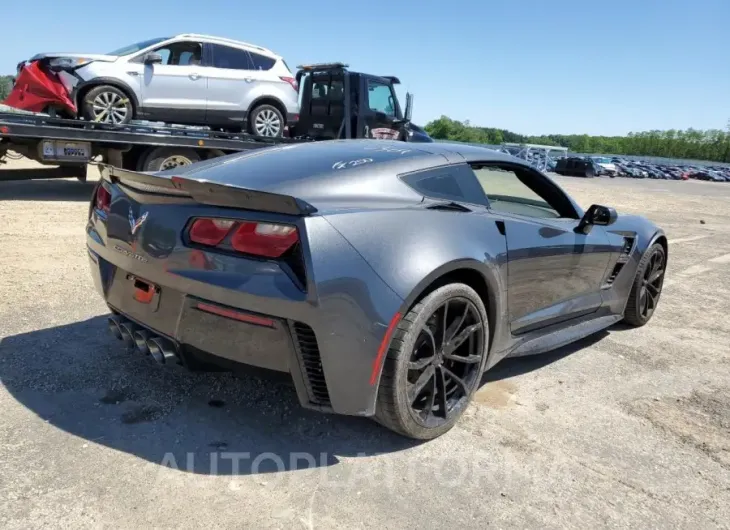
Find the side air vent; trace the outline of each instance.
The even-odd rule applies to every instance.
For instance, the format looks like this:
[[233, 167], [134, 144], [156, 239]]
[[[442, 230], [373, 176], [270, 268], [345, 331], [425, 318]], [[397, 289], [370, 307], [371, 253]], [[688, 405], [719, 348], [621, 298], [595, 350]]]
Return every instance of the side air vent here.
[[296, 322], [291, 325], [295, 335], [295, 344], [310, 401], [314, 404], [324, 406], [330, 406], [330, 399], [321, 362], [321, 359], [317, 341], [314, 332], [311, 327], [303, 323]]
[[622, 248], [621, 253], [610, 275], [606, 281], [606, 285], [611, 285], [615, 280], [629, 259], [634, 246], [635, 238], [628, 236], [624, 236], [624, 244]]

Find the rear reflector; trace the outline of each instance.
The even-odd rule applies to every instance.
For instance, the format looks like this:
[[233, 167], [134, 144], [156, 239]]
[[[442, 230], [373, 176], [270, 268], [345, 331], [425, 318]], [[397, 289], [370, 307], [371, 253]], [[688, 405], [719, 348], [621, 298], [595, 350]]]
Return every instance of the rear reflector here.
[[271, 319], [222, 307], [215, 305], [204, 303], [197, 303], [196, 308], [202, 311], [224, 317], [239, 321], [272, 328], [275, 326], [274, 321]]
[[201, 218], [193, 222], [190, 231], [190, 240], [195, 243], [210, 246], [215, 246], [221, 243], [229, 232], [235, 221], [229, 220]]

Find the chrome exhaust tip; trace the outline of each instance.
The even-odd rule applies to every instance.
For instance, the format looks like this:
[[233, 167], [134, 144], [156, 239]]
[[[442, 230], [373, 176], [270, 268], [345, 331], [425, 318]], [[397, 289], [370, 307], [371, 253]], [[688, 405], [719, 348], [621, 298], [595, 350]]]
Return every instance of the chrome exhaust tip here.
[[118, 325], [121, 333], [121, 337], [127, 347], [135, 347], [134, 334], [139, 328], [136, 325], [130, 322], [122, 322]]
[[147, 340], [147, 347], [152, 358], [159, 364], [169, 364], [175, 362], [177, 357], [174, 350], [174, 346], [170, 342], [163, 338], [159, 337], [154, 337]]
[[120, 327], [121, 320], [117, 316], [113, 315], [108, 317], [107, 322], [109, 331], [118, 339], [122, 340], [122, 333]]
[[150, 337], [150, 333], [145, 330], [136, 330], [133, 335], [133, 339], [137, 349], [141, 353], [146, 355], [150, 353], [147, 343]]

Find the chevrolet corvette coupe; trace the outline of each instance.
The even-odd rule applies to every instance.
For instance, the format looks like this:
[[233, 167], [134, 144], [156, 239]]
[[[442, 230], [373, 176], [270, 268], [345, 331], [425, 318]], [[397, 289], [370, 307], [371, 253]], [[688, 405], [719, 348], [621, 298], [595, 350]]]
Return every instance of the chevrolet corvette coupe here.
[[160, 363], [191, 367], [242, 363], [289, 373], [302, 406], [341, 414], [368, 416], [406, 437], [429, 440], [450, 430], [467, 407], [485, 372], [503, 358], [537, 354], [563, 346], [621, 321], [639, 327], [651, 320], [661, 294], [669, 247], [663, 231], [641, 216], [620, 215], [610, 207], [594, 205], [584, 211], [550, 178], [509, 154], [458, 144], [413, 144], [383, 140], [342, 140], [287, 145], [227, 156], [155, 173], [141, 173], [105, 166], [92, 200], [86, 229], [88, 250], [94, 283], [110, 308], [109, 329], [131, 349]]

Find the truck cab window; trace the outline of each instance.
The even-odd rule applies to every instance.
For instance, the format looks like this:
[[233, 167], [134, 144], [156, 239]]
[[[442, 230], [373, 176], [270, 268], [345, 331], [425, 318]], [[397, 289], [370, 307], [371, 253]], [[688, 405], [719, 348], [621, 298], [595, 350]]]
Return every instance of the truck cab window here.
[[390, 85], [381, 83], [373, 80], [368, 80], [368, 101], [370, 110], [383, 113], [390, 117], [395, 117], [395, 107], [394, 102], [395, 100]]

